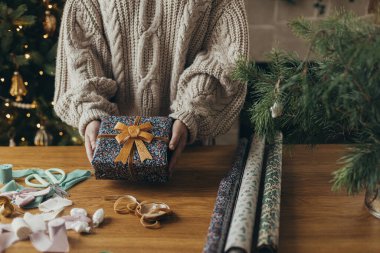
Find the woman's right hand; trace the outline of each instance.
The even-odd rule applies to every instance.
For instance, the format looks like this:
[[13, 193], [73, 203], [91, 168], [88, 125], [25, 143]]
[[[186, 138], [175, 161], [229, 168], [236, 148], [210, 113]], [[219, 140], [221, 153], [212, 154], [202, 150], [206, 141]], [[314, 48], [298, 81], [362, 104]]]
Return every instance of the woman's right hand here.
[[96, 141], [98, 134], [100, 126], [100, 121], [96, 120], [93, 120], [95, 121], [91, 121], [86, 127], [85, 134], [85, 146], [88, 159], [90, 162], [91, 163], [95, 149], [96, 145]]

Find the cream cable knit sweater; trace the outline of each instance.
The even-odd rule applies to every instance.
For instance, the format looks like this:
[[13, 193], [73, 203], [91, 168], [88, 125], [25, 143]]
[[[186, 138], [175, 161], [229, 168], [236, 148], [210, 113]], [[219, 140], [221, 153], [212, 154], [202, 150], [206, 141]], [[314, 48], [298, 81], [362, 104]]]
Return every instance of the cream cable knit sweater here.
[[56, 71], [55, 110], [58, 116], [67, 123], [78, 128], [83, 136], [87, 123], [104, 115], [136, 115], [149, 116], [162, 115], [181, 120], [189, 129], [191, 142], [196, 138], [216, 136], [227, 131], [240, 111], [246, 95], [246, 86], [228, 79], [237, 57], [248, 55], [248, 32], [244, 4], [243, 0], [67, 0], [64, 10], [58, 47]]

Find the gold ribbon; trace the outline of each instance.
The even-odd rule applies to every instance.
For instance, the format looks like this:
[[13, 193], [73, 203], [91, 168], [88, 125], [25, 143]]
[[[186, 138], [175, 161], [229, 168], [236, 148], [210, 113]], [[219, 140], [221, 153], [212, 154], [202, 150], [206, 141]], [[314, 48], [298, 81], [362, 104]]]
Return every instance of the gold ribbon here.
[[[140, 222], [145, 228], [156, 229], [161, 227], [160, 221], [164, 217], [168, 215], [172, 214], [172, 211], [168, 205], [162, 202], [158, 201], [144, 201], [139, 203], [135, 197], [130, 195], [126, 195], [118, 198], [117, 199], [114, 204], [114, 211], [119, 214], [134, 214], [140, 218]], [[111, 196], [113, 200], [114, 196]]]
[[10, 199], [4, 196], [0, 196], [0, 216], [6, 217], [10, 217], [14, 212], [15, 210], [14, 206], [12, 204]]
[[134, 152], [133, 148], [135, 145], [141, 162], [143, 162], [148, 159], [152, 159], [152, 157], [146, 146], [144, 142], [151, 143], [153, 139], [158, 139], [166, 142], [170, 142], [167, 138], [157, 137], [147, 131], [151, 131], [153, 127], [150, 121], [139, 125], [141, 118], [140, 116], [137, 116], [133, 125], [128, 126], [123, 123], [119, 122], [115, 125], [114, 129], [120, 132], [119, 134], [107, 134], [99, 135], [98, 138], [115, 138], [122, 147], [118, 155], [114, 160], [116, 162], [121, 162], [125, 165], [128, 161], [128, 167], [130, 170], [133, 179], [134, 177], [132, 171]]
[[150, 132], [146, 132], [152, 130], [152, 125], [149, 121], [138, 126], [139, 120], [140, 122], [141, 117], [137, 117], [134, 125], [128, 126], [120, 122], [117, 123], [114, 129], [121, 132], [115, 138], [119, 144], [123, 146], [119, 154], [114, 161], [116, 162], [120, 161], [125, 164], [130, 156], [133, 154], [132, 150], [135, 143], [141, 162], [143, 162], [148, 159], [152, 159], [151, 155], [147, 149], [143, 141], [148, 142], [146, 143], [151, 143], [154, 137]]

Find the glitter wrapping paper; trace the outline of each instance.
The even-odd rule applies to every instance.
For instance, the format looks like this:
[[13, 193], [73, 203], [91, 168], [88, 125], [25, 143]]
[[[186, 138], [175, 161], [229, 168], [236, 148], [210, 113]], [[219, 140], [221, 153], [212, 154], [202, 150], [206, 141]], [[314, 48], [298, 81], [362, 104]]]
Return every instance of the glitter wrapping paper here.
[[278, 248], [279, 237], [280, 215], [281, 182], [282, 166], [282, 145], [283, 137], [281, 132], [278, 132], [275, 138], [275, 144], [269, 145], [265, 171], [264, 187], [261, 211], [258, 240], [258, 248], [267, 252], [275, 252]]
[[[135, 145], [133, 149], [133, 170], [134, 178], [131, 177], [130, 168], [128, 168], [128, 163], [124, 164], [121, 162], [114, 162], [122, 147], [116, 140], [115, 138], [97, 138], [97, 145], [92, 162], [92, 164], [95, 170], [95, 175], [97, 179], [108, 179], [134, 181], [141, 181], [155, 183], [164, 183], [168, 181], [169, 177], [168, 162], [168, 143], [162, 140], [155, 139], [150, 143], [144, 143], [153, 159], [148, 159], [143, 162], [141, 162]], [[167, 117], [141, 117], [139, 125], [149, 121], [153, 127], [150, 133], [157, 137], [170, 138], [173, 120]], [[102, 117], [99, 135], [104, 134], [119, 134], [120, 132], [114, 129], [115, 125], [119, 122], [129, 126], [134, 124], [136, 117], [134, 116], [108, 116], [106, 117]]]
[[237, 196], [240, 183], [243, 172], [248, 141], [245, 139], [241, 139], [237, 148], [231, 170], [228, 173], [221, 181], [218, 191], [213, 213], [210, 223], [207, 236], [206, 243], [203, 250], [204, 253], [222, 252], [223, 251], [232, 215], [233, 210]]
[[262, 166], [264, 157], [265, 139], [254, 136], [250, 149], [248, 153], [247, 161], [245, 167], [241, 185], [235, 207], [224, 251], [227, 252], [231, 252], [231, 250], [239, 250], [243, 252], [249, 253], [251, 250], [256, 213], [262, 170]]

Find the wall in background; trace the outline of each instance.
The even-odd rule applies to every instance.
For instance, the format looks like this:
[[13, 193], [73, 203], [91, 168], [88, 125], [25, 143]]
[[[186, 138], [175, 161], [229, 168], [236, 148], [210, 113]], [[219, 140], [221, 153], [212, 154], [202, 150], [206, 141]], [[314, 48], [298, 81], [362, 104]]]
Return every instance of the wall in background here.
[[[249, 24], [250, 40], [250, 56], [257, 61], [262, 62], [266, 60], [265, 55], [273, 47], [277, 47], [289, 51], [295, 51], [302, 57], [307, 51], [307, 47], [304, 42], [296, 38], [291, 32], [287, 25], [288, 20], [303, 16], [310, 19], [322, 18], [337, 9], [342, 8], [353, 11], [359, 15], [365, 15], [367, 11], [369, 0], [325, 0], [321, 1], [315, 0], [295, 0], [291, 1], [281, 0], [245, 0]], [[323, 14], [319, 13], [324, 10]], [[315, 6], [316, 2], [318, 6]]]

